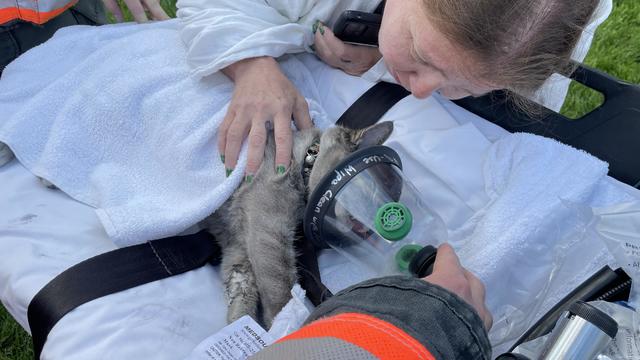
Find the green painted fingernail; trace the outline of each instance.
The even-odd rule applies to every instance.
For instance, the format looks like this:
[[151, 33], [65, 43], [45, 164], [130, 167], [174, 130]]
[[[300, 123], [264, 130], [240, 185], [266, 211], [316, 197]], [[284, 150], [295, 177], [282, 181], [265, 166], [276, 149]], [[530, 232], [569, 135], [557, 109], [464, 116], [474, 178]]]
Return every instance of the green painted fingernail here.
[[224, 164], [225, 162], [225, 157], [222, 153], [220, 156], [220, 158], [222, 163]]
[[233, 171], [233, 169], [227, 168], [226, 171], [226, 177], [230, 177], [229, 176]]
[[321, 35], [324, 35], [325, 31], [323, 26], [321, 25], [322, 24], [318, 25], [318, 30], [320, 31]]
[[314, 35], [317, 32], [320, 21], [318, 20], [317, 20], [313, 23], [312, 27], [312, 31]]
[[252, 183], [253, 179], [254, 179], [254, 175], [246, 175], [245, 180], [246, 183], [248, 184]]
[[285, 166], [283, 165], [278, 165], [276, 169], [277, 174], [284, 174], [286, 170]]

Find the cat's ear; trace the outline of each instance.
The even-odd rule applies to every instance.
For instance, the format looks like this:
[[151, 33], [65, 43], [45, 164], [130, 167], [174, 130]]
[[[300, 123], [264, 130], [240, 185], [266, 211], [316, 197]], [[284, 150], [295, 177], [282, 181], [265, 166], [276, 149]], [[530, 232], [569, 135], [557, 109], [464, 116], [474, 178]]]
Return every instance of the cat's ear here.
[[373, 125], [360, 131], [357, 137], [354, 142], [355, 142], [357, 149], [359, 149], [371, 146], [383, 144], [389, 137], [393, 130], [393, 123], [389, 121], [385, 121]]

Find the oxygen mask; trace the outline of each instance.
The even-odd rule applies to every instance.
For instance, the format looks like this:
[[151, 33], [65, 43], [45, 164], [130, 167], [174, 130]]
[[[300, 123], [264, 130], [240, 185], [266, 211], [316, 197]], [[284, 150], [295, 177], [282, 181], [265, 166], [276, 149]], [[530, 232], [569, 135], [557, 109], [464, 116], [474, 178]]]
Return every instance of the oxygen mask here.
[[354, 152], [323, 178], [310, 196], [304, 219], [304, 234], [319, 248], [333, 248], [353, 262], [365, 267], [378, 276], [404, 273], [422, 277], [430, 273], [435, 256], [435, 248], [447, 240], [447, 230], [440, 216], [423, 203], [420, 193], [402, 173], [402, 165], [399, 155], [391, 148], [384, 146], [372, 146]]

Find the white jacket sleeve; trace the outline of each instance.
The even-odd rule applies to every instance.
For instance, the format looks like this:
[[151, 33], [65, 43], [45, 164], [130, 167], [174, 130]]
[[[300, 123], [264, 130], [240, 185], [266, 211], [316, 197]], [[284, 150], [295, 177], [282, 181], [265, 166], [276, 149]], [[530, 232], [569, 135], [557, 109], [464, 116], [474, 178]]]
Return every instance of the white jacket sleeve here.
[[280, 57], [284, 54], [310, 51], [309, 47], [313, 42], [312, 24], [319, 19], [330, 26], [344, 9], [372, 11], [379, 1], [365, 0], [179, 0], [177, 14], [182, 23], [181, 37], [187, 47], [187, 61], [192, 68], [194, 75], [201, 77], [214, 73], [239, 60], [260, 56]]

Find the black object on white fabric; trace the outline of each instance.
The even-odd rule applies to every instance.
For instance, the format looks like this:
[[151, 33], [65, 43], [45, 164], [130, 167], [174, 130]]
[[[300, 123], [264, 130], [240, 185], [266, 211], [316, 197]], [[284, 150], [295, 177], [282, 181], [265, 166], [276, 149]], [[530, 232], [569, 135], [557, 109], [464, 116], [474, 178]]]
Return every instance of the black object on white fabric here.
[[210, 234], [206, 232], [200, 232], [195, 234], [154, 240], [143, 244], [117, 249], [88, 259], [64, 271], [52, 280], [35, 295], [28, 307], [28, 320], [32, 335], [34, 358], [39, 358], [49, 332], [62, 317], [77, 307], [92, 300], [144, 284], [176, 275], [198, 268], [208, 263], [216, 264], [220, 262], [221, 250]]
[[401, 85], [385, 82], [378, 82], [356, 100], [341, 116], [336, 122], [336, 124], [353, 129], [362, 129], [377, 123], [384, 114], [399, 101], [407, 96], [411, 93], [405, 89]]

